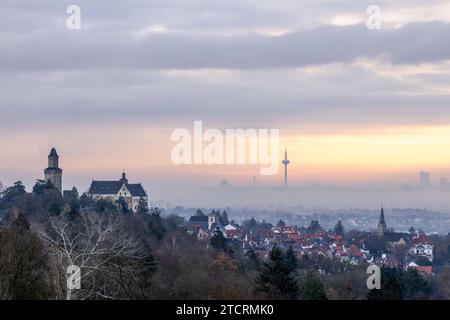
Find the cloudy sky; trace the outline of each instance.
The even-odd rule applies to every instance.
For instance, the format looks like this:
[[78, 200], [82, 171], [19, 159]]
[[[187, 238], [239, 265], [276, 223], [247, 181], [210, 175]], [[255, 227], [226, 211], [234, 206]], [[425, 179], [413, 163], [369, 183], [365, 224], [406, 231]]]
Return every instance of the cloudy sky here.
[[[180, 127], [191, 129], [195, 120], [202, 120], [205, 127], [225, 128], [279, 128], [283, 145], [289, 147], [291, 162], [291, 180], [295, 183], [314, 181], [330, 183], [407, 182], [416, 183], [418, 170], [431, 170], [436, 180], [450, 173], [450, 2], [435, 0], [362, 1], [357, 0], [97, 0], [0, 0], [0, 178], [6, 185], [19, 178], [29, 185], [42, 175], [49, 149], [54, 145], [60, 154], [65, 186], [77, 185], [84, 190], [92, 179], [118, 178], [123, 167], [132, 179], [140, 179], [145, 183], [216, 184], [224, 177], [236, 183], [247, 183], [249, 177], [258, 174], [259, 167], [237, 166], [196, 166], [176, 167], [170, 162], [171, 132]], [[68, 30], [66, 8], [73, 3], [81, 8], [81, 30]], [[366, 25], [368, 5], [377, 5], [381, 10], [381, 30], [369, 30]], [[279, 183], [282, 172], [278, 176], [261, 178], [264, 183]]]

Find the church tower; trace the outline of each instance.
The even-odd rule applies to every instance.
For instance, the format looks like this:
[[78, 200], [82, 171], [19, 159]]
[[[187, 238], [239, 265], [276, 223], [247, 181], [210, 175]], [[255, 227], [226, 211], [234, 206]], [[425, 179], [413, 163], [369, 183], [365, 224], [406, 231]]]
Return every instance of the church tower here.
[[45, 181], [50, 181], [59, 192], [62, 192], [62, 170], [59, 166], [59, 157], [57, 153], [55, 148], [52, 148], [48, 157], [48, 168], [44, 169]]
[[382, 207], [380, 216], [378, 225], [377, 227], [378, 231], [378, 235], [383, 237], [386, 232], [387, 226], [385, 220], [384, 212], [384, 208]]

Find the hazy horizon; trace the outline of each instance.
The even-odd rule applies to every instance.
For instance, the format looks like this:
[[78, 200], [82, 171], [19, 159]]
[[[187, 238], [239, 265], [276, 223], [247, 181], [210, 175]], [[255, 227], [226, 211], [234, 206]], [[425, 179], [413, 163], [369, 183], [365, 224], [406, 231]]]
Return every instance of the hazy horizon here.
[[[260, 165], [174, 165], [170, 157], [174, 143], [170, 139], [171, 133], [178, 128], [192, 129], [194, 121], [201, 120], [206, 128], [229, 129], [280, 129], [280, 161], [285, 146], [289, 153], [289, 185], [304, 188], [312, 183], [351, 186], [377, 185], [389, 190], [363, 195], [368, 207], [389, 197], [389, 191], [406, 183], [413, 188], [419, 184], [418, 173], [422, 170], [432, 173], [432, 185], [438, 185], [441, 178], [450, 178], [450, 92], [448, 88], [450, 57], [450, 5], [447, 1], [434, 0], [424, 3], [417, 0], [379, 1], [382, 21], [380, 30], [370, 30], [366, 25], [368, 3], [354, 0], [313, 2], [307, 1], [229, 1], [220, 4], [209, 1], [185, 1], [181, 4], [173, 1], [109, 1], [107, 5], [85, 0], [77, 3], [81, 10], [81, 30], [69, 30], [66, 26], [68, 1], [43, 0], [38, 3], [26, 1], [5, 1], [0, 16], [0, 151], [0, 179], [6, 186], [20, 179], [30, 188], [35, 180], [42, 178], [49, 150], [54, 145], [60, 154], [64, 189], [75, 185], [85, 192], [92, 179], [107, 180], [118, 179], [123, 169], [129, 174], [130, 180], [143, 183], [147, 190], [161, 199], [173, 202], [176, 197], [165, 190], [171, 188], [192, 196], [182, 201], [196, 201], [203, 196], [202, 187], [218, 186], [223, 178], [238, 186], [245, 186], [254, 175], [261, 186], [275, 187], [283, 184], [283, 167], [275, 176], [259, 176]], [[397, 191], [393, 199], [403, 205], [411, 198], [412, 203], [445, 207], [445, 193], [438, 191], [426, 195], [422, 202]], [[362, 202], [349, 192], [343, 195], [345, 204]], [[322, 201], [338, 206], [339, 192]], [[311, 202], [311, 196], [290, 195], [297, 201]], [[274, 203], [282, 202], [284, 195], [268, 198]]]

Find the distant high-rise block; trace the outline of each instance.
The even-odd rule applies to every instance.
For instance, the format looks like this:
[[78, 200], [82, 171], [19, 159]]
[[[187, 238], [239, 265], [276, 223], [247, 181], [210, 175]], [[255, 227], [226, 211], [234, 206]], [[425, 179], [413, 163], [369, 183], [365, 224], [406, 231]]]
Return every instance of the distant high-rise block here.
[[228, 180], [224, 179], [222, 180], [221, 180], [220, 185], [223, 189], [224, 188], [230, 187], [230, 184]]
[[448, 179], [446, 178], [441, 178], [440, 181], [440, 188], [444, 190], [448, 188]]
[[428, 188], [430, 185], [430, 173], [423, 171], [421, 171], [420, 174], [420, 186], [423, 188]]

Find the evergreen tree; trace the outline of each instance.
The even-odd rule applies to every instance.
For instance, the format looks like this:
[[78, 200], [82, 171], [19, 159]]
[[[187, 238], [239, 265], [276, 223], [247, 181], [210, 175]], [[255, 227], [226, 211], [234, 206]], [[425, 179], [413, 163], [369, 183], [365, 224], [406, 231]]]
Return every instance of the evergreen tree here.
[[264, 220], [262, 220], [261, 224], [261, 228], [266, 230], [270, 230], [273, 226], [272, 224], [267, 222]]
[[3, 191], [1, 192], [0, 197], [0, 210], [10, 208], [18, 198], [26, 194], [25, 188], [21, 181], [16, 181], [13, 186], [7, 188]]
[[96, 206], [96, 201], [91, 198], [85, 193], [84, 194], [83, 193], [79, 199], [80, 209], [84, 209], [86, 210], [93, 209], [98, 212], [99, 211], [95, 210]]
[[269, 254], [269, 261], [264, 263], [256, 281], [256, 291], [265, 294], [270, 299], [296, 299], [298, 295], [298, 285], [294, 274], [288, 265], [282, 251], [277, 247], [273, 247]]
[[116, 204], [121, 212], [124, 214], [127, 214], [131, 212], [128, 204], [124, 198], [123, 197], [119, 197], [119, 199], [117, 199]]
[[254, 250], [251, 248], [247, 250], [246, 255], [252, 262], [255, 268], [257, 268], [257, 269], [261, 267], [261, 261]]
[[322, 230], [322, 226], [321, 228], [320, 224], [318, 220], [312, 220], [309, 227], [308, 226], [307, 231], [310, 233], [314, 233], [319, 231]]
[[227, 212], [224, 210], [220, 216], [220, 221], [222, 225], [227, 225], [229, 224], [229, 220]]
[[140, 214], [145, 214], [149, 213], [148, 203], [144, 198], [140, 198], [137, 208], [137, 213]]
[[62, 208], [60, 204], [56, 202], [50, 202], [46, 207], [46, 209], [49, 215], [56, 216], [62, 213]]
[[242, 224], [243, 230], [246, 231], [251, 231], [256, 229], [258, 225], [257, 222], [254, 217], [250, 217], [252, 218], [248, 220], [245, 220]]
[[95, 212], [99, 213], [112, 212], [117, 212], [118, 208], [111, 200], [107, 199], [100, 199], [93, 202]]
[[404, 299], [426, 299], [432, 294], [433, 290], [432, 286], [428, 282], [424, 277], [419, 274], [417, 270], [413, 269], [405, 271], [398, 268], [397, 273], [397, 278], [402, 289], [402, 294]]
[[205, 216], [205, 215], [201, 209], [197, 209], [195, 215], [198, 216]]
[[381, 268], [381, 290], [372, 290], [367, 294], [368, 300], [394, 300], [427, 299], [433, 292], [433, 288], [424, 277], [419, 274], [416, 270], [411, 270], [405, 271], [398, 268]]
[[344, 233], [344, 228], [341, 220], [339, 220], [336, 224], [334, 228], [334, 233], [338, 235], [341, 235], [341, 237]]
[[38, 196], [38, 197], [42, 202], [43, 205], [46, 210], [47, 214], [54, 216], [60, 215], [63, 210], [65, 204], [61, 194], [58, 190], [52, 187], [49, 187], [44, 190], [43, 194], [39, 195]]
[[415, 261], [417, 265], [422, 266], [432, 266], [433, 264], [428, 258], [421, 256], [420, 256], [415, 260], [417, 261]]
[[161, 216], [161, 211], [156, 207], [150, 209], [148, 219], [148, 227], [150, 234], [154, 236], [157, 240], [162, 240], [166, 232]]
[[285, 254], [284, 253], [286, 263], [292, 272], [296, 272], [298, 267], [298, 261], [295, 253], [291, 245], [286, 251]]
[[284, 221], [280, 219], [278, 223], [277, 222], [277, 227], [284, 227], [282, 228], [286, 227], [286, 225]]
[[66, 199], [70, 208], [69, 213], [72, 217], [76, 217], [79, 214], [81, 206], [80, 202], [79, 195], [77, 188], [74, 186], [71, 191], [68, 199]]
[[78, 190], [74, 185], [71, 191], [71, 200], [79, 200], [79, 194]]
[[403, 295], [401, 286], [397, 278], [395, 269], [383, 268], [381, 270], [381, 289], [371, 289], [367, 295], [368, 300], [403, 300]]
[[321, 280], [318, 274], [314, 270], [309, 270], [304, 278], [301, 283], [300, 290], [302, 300], [328, 300]]
[[224, 252], [227, 248], [227, 244], [228, 240], [224, 237], [223, 233], [217, 228], [215, 231], [213, 236], [211, 237], [210, 242], [213, 247], [218, 250], [224, 250]]
[[54, 190], [56, 189], [51, 181], [49, 180], [46, 181], [38, 179], [33, 187], [33, 193], [37, 195], [42, 195], [44, 194], [46, 190]]

